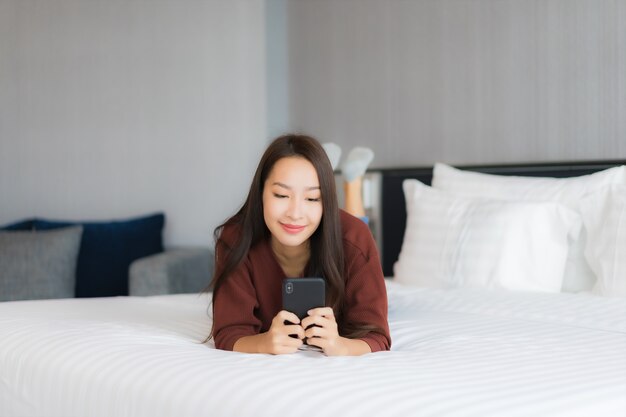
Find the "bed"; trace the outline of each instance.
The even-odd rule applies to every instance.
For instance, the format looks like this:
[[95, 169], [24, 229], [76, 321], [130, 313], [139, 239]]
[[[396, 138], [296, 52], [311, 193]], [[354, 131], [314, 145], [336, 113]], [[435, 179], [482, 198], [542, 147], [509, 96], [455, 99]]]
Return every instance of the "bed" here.
[[[399, 416], [626, 416], [626, 297], [587, 291], [514, 290], [490, 285], [411, 285], [411, 275], [403, 279], [387, 279], [392, 350], [358, 357], [329, 358], [318, 352], [304, 351], [285, 356], [251, 355], [216, 350], [211, 343], [201, 344], [210, 327], [208, 295], [186, 294], [145, 297], [126, 297], [0, 302], [0, 416], [293, 416], [316, 415], [346, 417], [368, 415]], [[410, 217], [400, 242], [400, 256], [396, 264], [402, 265], [402, 252], [409, 253], [405, 235], [410, 233]], [[565, 209], [541, 205], [548, 213]], [[534, 203], [525, 203], [523, 213], [530, 212]], [[586, 235], [590, 242], [595, 234], [591, 227]], [[614, 183], [605, 189], [601, 192], [615, 191]], [[392, 272], [403, 273], [401, 268], [392, 265]], [[593, 171], [622, 164], [611, 163]], [[398, 216], [388, 211], [382, 216]]]

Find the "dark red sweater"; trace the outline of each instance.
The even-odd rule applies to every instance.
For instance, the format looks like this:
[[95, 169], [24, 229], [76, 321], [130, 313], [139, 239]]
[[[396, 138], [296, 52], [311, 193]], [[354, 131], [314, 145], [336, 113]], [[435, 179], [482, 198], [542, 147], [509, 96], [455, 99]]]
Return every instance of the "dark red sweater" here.
[[[215, 344], [218, 349], [232, 350], [235, 343], [240, 337], [258, 334], [269, 330], [273, 318], [282, 308], [282, 282], [286, 277], [271, 248], [270, 243], [266, 240], [252, 247], [238, 269], [227, 278], [217, 293], [214, 308], [214, 332]], [[344, 273], [346, 285], [345, 309], [343, 313], [348, 322], [372, 325], [384, 330], [384, 333], [371, 332], [361, 339], [368, 343], [372, 352], [390, 349], [391, 342], [387, 319], [387, 298], [385, 284], [378, 253], [371, 232], [365, 223], [341, 210], [341, 219], [345, 262]], [[232, 227], [223, 229], [223, 235], [229, 243], [229, 236], [236, 232]], [[216, 270], [223, 268], [223, 256], [218, 256]]]

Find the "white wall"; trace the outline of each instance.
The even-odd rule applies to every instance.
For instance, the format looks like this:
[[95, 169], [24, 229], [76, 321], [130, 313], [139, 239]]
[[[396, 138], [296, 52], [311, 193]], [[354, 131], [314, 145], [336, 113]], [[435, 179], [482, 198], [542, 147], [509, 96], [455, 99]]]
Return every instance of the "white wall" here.
[[267, 73], [267, 122], [268, 134], [270, 138], [284, 134], [290, 125], [289, 106], [289, 76], [287, 18], [287, 0], [266, 0], [266, 37], [267, 43], [266, 47]]
[[238, 208], [246, 193], [252, 173], [266, 142], [265, 6], [262, 1], [124, 0], [89, 1], [79, 0], [0, 0], [0, 224], [32, 216], [66, 219], [104, 219], [128, 217], [161, 210], [167, 214], [165, 245], [212, 243], [212, 229]]
[[626, 158], [626, 0], [106, 0], [0, 0], [0, 224], [32, 216], [66, 219], [119, 219], [160, 210], [167, 212], [166, 245], [210, 244], [212, 229], [241, 205], [254, 169], [268, 138], [292, 128], [340, 143], [346, 151], [354, 145], [370, 145], [376, 152], [374, 166], [426, 165], [438, 160], [454, 163], [469, 163]]
[[292, 127], [341, 144], [345, 151], [356, 145], [370, 146], [377, 152], [373, 165], [378, 167], [427, 165], [437, 161], [466, 164], [541, 161], [557, 161], [626, 158], [626, 0], [325, 0], [307, 1], [289, 0], [287, 6], [289, 50], [289, 108]]

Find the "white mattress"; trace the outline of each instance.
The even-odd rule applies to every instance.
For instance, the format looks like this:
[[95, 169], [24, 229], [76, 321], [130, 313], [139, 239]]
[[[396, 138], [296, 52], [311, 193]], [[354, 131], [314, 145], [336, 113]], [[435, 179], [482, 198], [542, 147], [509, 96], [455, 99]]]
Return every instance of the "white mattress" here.
[[208, 296], [182, 295], [141, 298], [80, 299], [0, 303], [0, 416], [94, 416], [229, 416], [482, 416], [586, 416], [626, 417], [626, 299], [609, 299], [589, 295], [494, 292], [460, 290], [448, 291], [409, 289], [389, 282], [392, 351], [357, 357], [330, 358], [312, 351], [283, 356], [254, 355], [220, 351], [200, 343], [211, 327], [206, 314]]

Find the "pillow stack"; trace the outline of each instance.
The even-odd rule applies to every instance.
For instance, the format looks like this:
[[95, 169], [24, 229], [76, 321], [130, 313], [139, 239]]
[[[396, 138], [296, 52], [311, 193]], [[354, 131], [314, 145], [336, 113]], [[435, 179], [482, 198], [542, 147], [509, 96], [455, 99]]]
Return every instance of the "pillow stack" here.
[[30, 219], [4, 227], [0, 234], [0, 301], [28, 299], [119, 296], [128, 295], [128, 282], [129, 266], [134, 260], [163, 251], [162, 235], [165, 219], [163, 212], [142, 217], [113, 221], [83, 222]]
[[138, 218], [111, 221], [91, 222], [78, 222], [35, 219], [34, 224], [34, 230], [50, 230], [79, 225], [83, 226], [83, 232], [76, 267], [76, 276], [75, 297], [89, 297], [122, 296], [129, 294], [128, 285], [129, 266], [135, 260], [158, 253], [163, 252], [162, 233], [165, 221], [165, 216], [162, 212]]
[[599, 295], [626, 296], [626, 255], [619, 260], [619, 253], [626, 253], [626, 167], [617, 167], [589, 175], [564, 179], [491, 175], [461, 170], [439, 163], [435, 165], [432, 188], [413, 180], [405, 180], [404, 189], [407, 205], [407, 227], [399, 259], [393, 269], [397, 281], [409, 284], [438, 288], [467, 287], [500, 288], [552, 292], [593, 291]]

